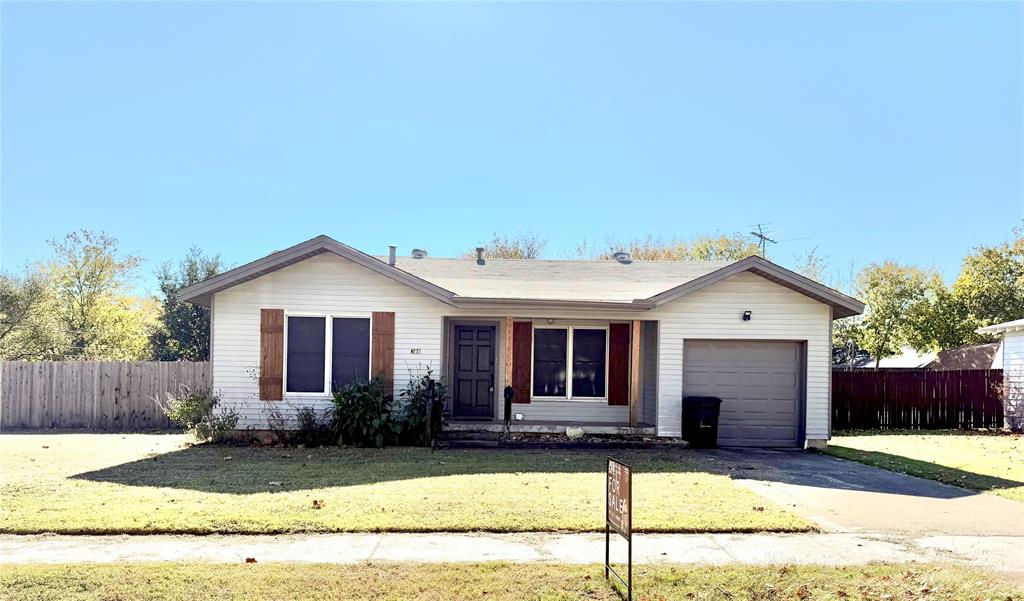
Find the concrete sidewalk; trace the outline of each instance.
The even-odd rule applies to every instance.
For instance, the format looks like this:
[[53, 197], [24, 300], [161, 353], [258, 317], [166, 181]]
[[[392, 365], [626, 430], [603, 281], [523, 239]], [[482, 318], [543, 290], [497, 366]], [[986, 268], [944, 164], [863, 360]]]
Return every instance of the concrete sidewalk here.
[[[259, 562], [357, 563], [367, 561], [446, 562], [474, 562], [493, 561], [526, 562], [601, 563], [604, 555], [602, 534], [523, 533], [519, 534], [387, 534], [370, 534], [183, 536], [176, 535], [124, 536], [0, 535], [0, 564], [96, 562], [100, 563], [177, 561], [234, 563], [253, 557]], [[945, 536], [899, 537], [877, 534], [830, 533], [826, 534], [787, 534], [636, 535], [634, 539], [634, 562], [641, 563], [706, 564], [806, 564], [847, 565], [867, 563], [950, 562], [983, 567], [1024, 577], [1024, 536]], [[625, 541], [614, 536], [613, 553], [625, 555]]]

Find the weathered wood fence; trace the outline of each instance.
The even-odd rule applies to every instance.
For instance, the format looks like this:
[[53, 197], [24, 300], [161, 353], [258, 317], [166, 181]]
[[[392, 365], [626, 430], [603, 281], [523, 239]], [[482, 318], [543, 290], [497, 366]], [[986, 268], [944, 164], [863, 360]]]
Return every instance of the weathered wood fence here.
[[64, 362], [0, 362], [0, 429], [19, 429], [79, 428], [109, 431], [129, 431], [170, 428], [174, 427], [153, 401], [153, 397], [177, 392], [182, 384], [194, 389], [204, 389], [210, 386], [209, 362], [102, 362], [68, 361]]
[[1002, 370], [957, 370], [941, 371], [918, 369], [858, 369], [847, 371], [835, 371], [832, 375], [833, 403], [833, 428], [837, 430], [848, 429], [946, 429], [997, 428], [1003, 426], [1003, 407], [998, 393], [1002, 382]]

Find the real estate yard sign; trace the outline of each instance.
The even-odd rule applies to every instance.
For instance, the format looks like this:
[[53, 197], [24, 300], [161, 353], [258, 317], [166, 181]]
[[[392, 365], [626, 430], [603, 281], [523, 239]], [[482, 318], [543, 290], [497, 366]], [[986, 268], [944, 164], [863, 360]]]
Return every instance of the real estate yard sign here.
[[[605, 573], [606, 580], [612, 575], [627, 588], [627, 601], [632, 600], [632, 500], [631, 467], [608, 456], [607, 461], [606, 516]], [[626, 539], [628, 548], [627, 567], [627, 576], [625, 580], [610, 566], [610, 542], [611, 530], [615, 530], [620, 535]]]

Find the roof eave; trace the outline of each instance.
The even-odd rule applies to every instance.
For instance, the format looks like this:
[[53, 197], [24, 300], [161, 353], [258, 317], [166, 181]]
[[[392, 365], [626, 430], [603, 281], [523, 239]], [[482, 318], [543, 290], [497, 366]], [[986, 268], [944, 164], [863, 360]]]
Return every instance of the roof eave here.
[[490, 306], [514, 308], [527, 308], [536, 307], [578, 309], [597, 309], [617, 311], [645, 311], [654, 308], [654, 304], [642, 299], [631, 301], [613, 301], [558, 299], [534, 299], [490, 297], [465, 297], [455, 296], [454, 301], [457, 306], [462, 308], [477, 307], [485, 305]]
[[864, 303], [760, 257], [750, 256], [712, 272], [648, 298], [647, 300], [659, 306], [705, 288], [732, 276], [748, 271], [787, 287], [830, 306], [833, 308], [833, 317], [837, 319], [862, 314], [865, 307]]
[[321, 235], [284, 250], [276, 252], [183, 289], [177, 293], [180, 299], [203, 306], [211, 306], [212, 296], [218, 292], [319, 254], [330, 252], [413, 288], [447, 304], [454, 305], [452, 300], [454, 293], [393, 266], [351, 247], [340, 243], [325, 235]]
[[988, 326], [976, 329], [975, 331], [980, 334], [986, 334], [997, 335], [1021, 331], [1024, 330], [1024, 324], [1017, 324], [1013, 325], [1003, 324], [998, 324], [996, 325]]

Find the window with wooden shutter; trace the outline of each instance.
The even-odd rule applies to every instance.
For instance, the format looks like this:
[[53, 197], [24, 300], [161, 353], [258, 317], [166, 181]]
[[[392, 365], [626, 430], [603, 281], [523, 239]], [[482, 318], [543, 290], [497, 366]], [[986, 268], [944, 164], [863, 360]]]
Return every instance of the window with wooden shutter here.
[[630, 324], [622, 323], [612, 323], [609, 327], [608, 405], [629, 405], [630, 385], [631, 329]]
[[512, 386], [515, 393], [513, 399], [513, 403], [529, 403], [531, 395], [530, 385], [531, 379], [532, 353], [532, 323], [519, 321], [513, 324], [513, 363]]
[[281, 400], [283, 396], [284, 331], [284, 309], [261, 309], [260, 340], [259, 399], [264, 400]]
[[384, 381], [386, 390], [392, 392], [394, 380], [394, 354], [395, 332], [395, 312], [373, 312], [371, 323], [372, 334], [371, 353], [371, 377], [381, 377]]

